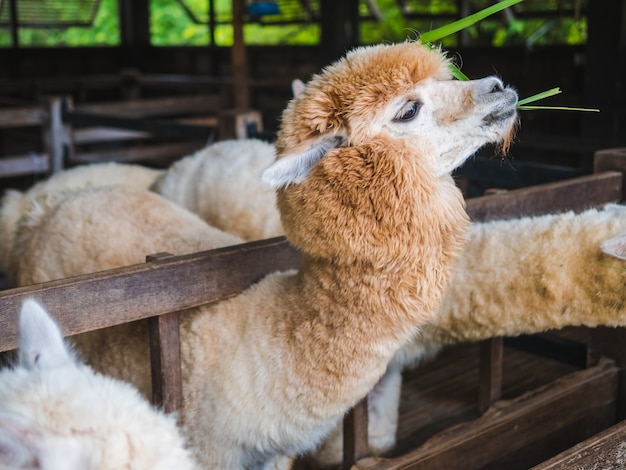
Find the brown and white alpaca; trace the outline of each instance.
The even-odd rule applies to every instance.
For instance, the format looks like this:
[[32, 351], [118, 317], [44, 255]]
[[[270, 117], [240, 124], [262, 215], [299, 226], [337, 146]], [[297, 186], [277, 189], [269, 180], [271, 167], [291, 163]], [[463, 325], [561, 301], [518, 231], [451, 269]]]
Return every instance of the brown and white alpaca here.
[[[380, 379], [395, 351], [435, 316], [449, 273], [449, 264], [461, 248], [468, 223], [462, 196], [448, 173], [488, 142], [508, 143], [516, 118], [517, 94], [494, 77], [462, 83], [451, 79], [447, 59], [438, 51], [427, 50], [418, 41], [356, 49], [312, 79], [300, 96], [291, 101], [284, 113], [276, 145], [277, 161], [263, 173], [264, 180], [277, 190], [278, 205], [287, 236], [305, 255], [299, 272], [275, 273], [230, 300], [193, 309], [181, 317], [181, 340], [184, 404], [182, 416], [187, 436], [202, 466], [219, 469], [252, 469], [287, 468], [290, 456], [306, 453], [316, 447], [346, 413]], [[100, 233], [93, 238], [88, 224], [74, 224], [72, 238], [111, 247], [142, 237], [140, 233]], [[123, 356], [116, 367], [135, 381], [148, 362], [128, 363]], [[39, 242], [53, 250], [54, 236], [38, 235]], [[73, 246], [65, 243], [63, 258], [73, 259]], [[55, 209], [53, 216], [62, 220], [63, 212]], [[21, 266], [23, 273], [34, 267]], [[70, 267], [80, 270], [78, 261]]]

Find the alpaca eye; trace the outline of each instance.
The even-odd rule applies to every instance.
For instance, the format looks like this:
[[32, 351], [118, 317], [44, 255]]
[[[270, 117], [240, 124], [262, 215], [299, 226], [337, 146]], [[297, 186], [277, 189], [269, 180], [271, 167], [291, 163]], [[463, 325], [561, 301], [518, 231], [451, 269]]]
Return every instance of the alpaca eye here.
[[406, 122], [410, 121], [416, 117], [423, 103], [416, 101], [414, 101], [409, 103], [404, 107], [402, 109], [394, 119], [395, 122]]

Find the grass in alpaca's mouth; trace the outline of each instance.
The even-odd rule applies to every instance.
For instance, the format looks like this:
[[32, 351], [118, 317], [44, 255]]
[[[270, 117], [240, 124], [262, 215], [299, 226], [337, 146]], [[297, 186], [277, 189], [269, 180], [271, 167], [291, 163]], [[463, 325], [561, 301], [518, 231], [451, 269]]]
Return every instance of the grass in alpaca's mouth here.
[[[524, 0], [503, 0], [478, 12], [444, 26], [420, 35], [421, 42], [427, 47], [432, 47], [431, 43], [438, 40], [467, 28], [475, 24], [489, 16], [501, 11], [523, 1]], [[564, 106], [541, 106], [533, 105], [529, 106], [529, 104], [561, 93], [561, 89], [557, 87], [531, 96], [518, 101], [516, 108], [522, 111], [539, 110], [583, 111], [586, 112], [599, 112], [600, 110], [596, 108], [566, 107]], [[459, 80], [466, 81], [470, 79], [453, 64], [450, 64], [452, 75]]]

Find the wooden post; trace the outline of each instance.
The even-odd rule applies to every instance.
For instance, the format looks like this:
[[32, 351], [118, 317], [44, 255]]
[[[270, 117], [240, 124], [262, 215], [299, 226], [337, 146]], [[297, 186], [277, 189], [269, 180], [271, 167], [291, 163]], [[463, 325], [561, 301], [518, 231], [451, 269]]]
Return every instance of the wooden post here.
[[65, 165], [66, 149], [70, 149], [69, 140], [69, 128], [63, 124], [62, 113], [64, 103], [71, 105], [71, 97], [54, 97], [49, 100], [48, 105], [49, 115], [47, 128], [44, 132], [44, 137], [50, 158], [50, 167], [53, 174], [62, 170]]
[[494, 402], [501, 398], [502, 392], [503, 343], [503, 337], [496, 337], [481, 342], [480, 347], [479, 394], [478, 407], [480, 413], [484, 413]]
[[622, 195], [621, 202], [626, 201], [626, 148], [612, 148], [595, 152], [594, 157], [594, 173], [597, 173], [607, 171], [618, 171], [622, 172]]
[[19, 47], [19, 17], [18, 13], [17, 0], [9, 0], [9, 13], [10, 33], [12, 41], [12, 47], [16, 49]]
[[233, 89], [233, 101], [235, 108], [246, 109], [250, 106], [248, 83], [247, 54], [244, 38], [244, 33], [243, 28], [244, 24], [245, 0], [232, 0], [233, 42], [232, 53], [231, 57], [232, 63]]
[[343, 468], [347, 470], [351, 468], [357, 461], [369, 455], [368, 436], [368, 400], [366, 396], [350, 410], [344, 419], [343, 428], [344, 435], [343, 442]]
[[[182, 409], [183, 400], [182, 395], [182, 379], [180, 349], [179, 312], [172, 312], [149, 318], [150, 350], [153, 396], [153, 403], [167, 413], [179, 413]], [[147, 263], [172, 257], [173, 255], [166, 253], [160, 253], [146, 257]]]

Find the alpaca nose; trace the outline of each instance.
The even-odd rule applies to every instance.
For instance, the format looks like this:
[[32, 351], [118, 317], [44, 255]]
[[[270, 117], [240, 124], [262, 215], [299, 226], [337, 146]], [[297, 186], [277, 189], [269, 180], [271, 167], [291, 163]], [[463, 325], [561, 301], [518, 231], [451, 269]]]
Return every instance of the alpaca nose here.
[[504, 90], [504, 86], [501, 80], [497, 78], [493, 77], [491, 77], [487, 80], [490, 80], [489, 93], [494, 93], [503, 92]]

